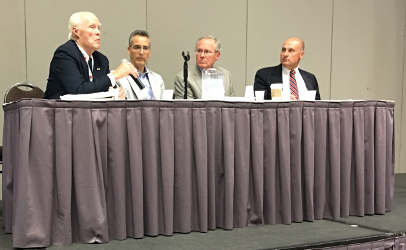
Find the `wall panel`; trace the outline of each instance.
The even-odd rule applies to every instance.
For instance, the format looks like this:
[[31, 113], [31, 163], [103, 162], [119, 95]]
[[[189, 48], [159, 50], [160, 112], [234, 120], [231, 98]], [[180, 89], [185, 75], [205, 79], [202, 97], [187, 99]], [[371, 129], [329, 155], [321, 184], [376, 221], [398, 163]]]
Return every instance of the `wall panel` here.
[[[405, 1], [399, 0], [384, 1], [378, 0], [367, 1], [363, 0], [342, 0], [334, 2], [334, 16], [333, 37], [331, 95], [331, 99], [363, 99], [393, 100], [396, 102], [395, 115], [396, 123], [394, 128], [398, 137], [404, 129], [401, 125], [402, 87], [404, 64], [403, 60], [404, 54], [405, 12]], [[400, 140], [396, 140], [396, 171], [405, 172], [406, 166], [399, 166]]]
[[2, 8], [0, 8], [0, 27], [2, 34], [0, 41], [1, 56], [0, 59], [0, 68], [3, 73], [3, 80], [0, 84], [0, 96], [3, 97], [7, 89], [12, 85], [16, 83], [25, 81], [26, 73], [26, 63], [25, 52], [26, 48], [25, 37], [24, 0], [6, 0], [2, 2]]
[[[399, 157], [396, 155], [399, 159], [397, 162], [396, 169], [397, 172], [406, 173], [406, 125], [405, 127], [406, 121], [406, 20], [404, 24], [404, 28], [403, 39], [404, 39], [403, 46], [403, 69], [402, 100], [396, 103], [395, 110], [399, 113], [398, 109], [400, 109], [401, 115], [400, 119], [397, 119], [397, 122], [399, 122], [400, 130], [401, 131], [397, 130], [396, 133], [397, 146], [399, 147]], [[403, 6], [404, 17], [406, 17], [406, 6]], [[399, 6], [399, 12], [402, 13], [402, 6]]]
[[246, 12], [247, 0], [210, 0], [206, 1], [192, 0], [187, 1], [181, 0], [163, 1], [153, 0], [149, 0], [147, 6], [147, 28], [150, 33], [152, 41], [152, 51], [148, 66], [162, 76], [165, 83], [166, 88], [173, 89], [173, 82], [176, 74], [183, 70], [183, 62], [182, 51], [189, 51], [191, 58], [189, 62], [189, 67], [193, 67], [195, 63], [195, 44], [198, 38], [207, 35], [212, 35], [220, 40], [222, 47], [220, 59], [215, 64], [230, 71], [237, 96], [243, 96], [245, 88], [245, 67], [246, 59], [245, 55], [246, 45]]
[[[0, 71], [2, 74], [0, 84], [0, 94], [1, 102], [2, 104], [4, 95], [10, 86], [16, 83], [26, 81], [26, 54], [25, 31], [24, 6], [24, 0], [2, 0], [0, 11], [0, 28], [1, 32], [0, 45]], [[0, 131], [3, 131], [4, 112], [1, 108], [0, 115]], [[0, 133], [0, 141], [2, 141], [2, 133]]]

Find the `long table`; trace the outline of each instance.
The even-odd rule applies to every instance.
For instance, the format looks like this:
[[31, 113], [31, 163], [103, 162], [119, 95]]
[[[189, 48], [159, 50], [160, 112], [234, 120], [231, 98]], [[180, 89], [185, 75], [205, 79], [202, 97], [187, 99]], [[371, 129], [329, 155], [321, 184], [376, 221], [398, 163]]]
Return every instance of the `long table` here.
[[110, 101], [100, 102], [24, 99], [4, 106], [3, 157], [3, 211], [5, 232], [13, 233], [13, 247], [45, 247], [51, 245], [68, 245], [74, 242], [92, 243], [132, 237], [141, 239], [145, 235], [171, 235], [175, 232], [208, 231], [218, 227], [227, 229], [257, 225], [311, 221], [319, 219], [382, 214], [392, 209], [394, 188], [394, 103], [385, 101], [318, 101], [266, 102], [262, 103], [209, 101]]

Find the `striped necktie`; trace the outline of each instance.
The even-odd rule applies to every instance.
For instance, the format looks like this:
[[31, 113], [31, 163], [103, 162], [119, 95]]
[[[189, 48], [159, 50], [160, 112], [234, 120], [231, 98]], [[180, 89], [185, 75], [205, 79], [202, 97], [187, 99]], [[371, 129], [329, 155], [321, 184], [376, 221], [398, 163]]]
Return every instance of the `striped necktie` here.
[[295, 100], [299, 100], [299, 94], [297, 84], [295, 77], [295, 72], [296, 74], [295, 70], [291, 70], [290, 73], [290, 80], [289, 78], [290, 84], [290, 88], [291, 96], [292, 94], [295, 98]]

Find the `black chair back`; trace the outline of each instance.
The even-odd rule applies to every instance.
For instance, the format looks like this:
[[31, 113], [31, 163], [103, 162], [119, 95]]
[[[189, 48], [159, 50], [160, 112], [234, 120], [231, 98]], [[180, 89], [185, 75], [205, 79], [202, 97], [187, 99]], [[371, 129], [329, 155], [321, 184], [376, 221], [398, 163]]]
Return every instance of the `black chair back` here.
[[[9, 88], [5, 94], [4, 99], [4, 103], [8, 103], [11, 102], [16, 101], [23, 98], [40, 98], [40, 99], [44, 98], [44, 92], [38, 87], [32, 84], [25, 82], [21, 82], [23, 83], [18, 83]], [[24, 88], [26, 89], [21, 89]]]

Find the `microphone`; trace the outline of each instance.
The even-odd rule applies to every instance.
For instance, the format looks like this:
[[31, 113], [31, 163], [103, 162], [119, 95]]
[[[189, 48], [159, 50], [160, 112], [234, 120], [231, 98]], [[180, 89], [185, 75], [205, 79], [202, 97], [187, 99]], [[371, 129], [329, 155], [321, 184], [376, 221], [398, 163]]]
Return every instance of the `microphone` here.
[[[137, 78], [130, 74], [129, 76], [131, 76], [131, 77], [135, 82], [137, 85], [141, 90], [145, 88], [145, 85]], [[123, 59], [122, 58], [121, 63], [127, 63], [129, 62], [125, 59]]]

